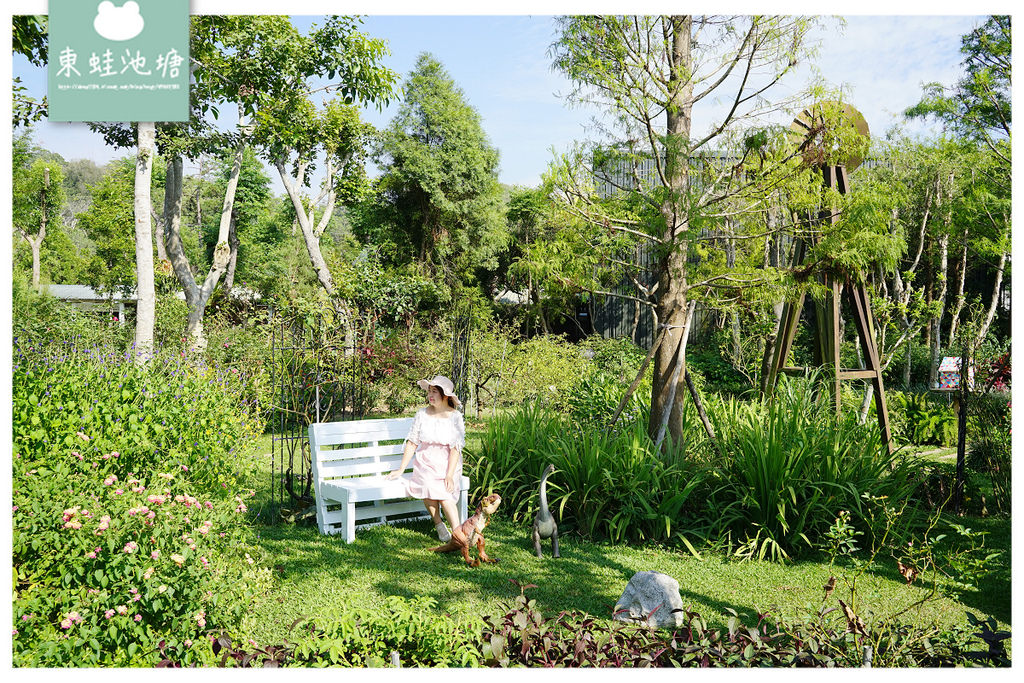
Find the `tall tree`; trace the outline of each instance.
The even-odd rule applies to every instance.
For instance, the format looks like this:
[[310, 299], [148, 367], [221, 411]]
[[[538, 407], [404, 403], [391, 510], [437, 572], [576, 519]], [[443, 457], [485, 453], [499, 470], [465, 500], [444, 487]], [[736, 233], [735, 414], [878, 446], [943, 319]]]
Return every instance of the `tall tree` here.
[[1012, 60], [1011, 17], [1006, 15], [991, 16], [981, 25], [962, 37], [961, 53], [965, 56], [962, 63], [966, 73], [954, 86], [948, 87], [939, 83], [931, 83], [925, 86], [923, 99], [905, 112], [910, 117], [933, 117], [941, 121], [953, 132], [981, 143], [993, 153], [1002, 172], [1001, 183], [1008, 187], [1011, 163], [1012, 101], [1010, 88]]
[[395, 243], [406, 246], [401, 258], [419, 263], [426, 274], [442, 276], [449, 287], [472, 282], [475, 268], [495, 268], [498, 254], [507, 246], [509, 236], [503, 208], [503, 192], [497, 177], [499, 154], [486, 137], [480, 117], [439, 61], [427, 53], [422, 53], [404, 85], [404, 99], [395, 118], [381, 136], [375, 155], [383, 172], [377, 184], [377, 201], [381, 204], [383, 217]]
[[[36, 159], [31, 165], [18, 167], [19, 156], [16, 144], [12, 183], [13, 214], [12, 221], [17, 234], [30, 246], [32, 257], [32, 286], [38, 290], [40, 283], [41, 252], [48, 228], [52, 230], [54, 224], [59, 226], [65, 198], [62, 168], [58, 162]], [[22, 163], [28, 160], [21, 158]]]
[[[716, 17], [688, 16], [576, 16], [559, 18], [560, 35], [551, 49], [555, 64], [576, 86], [570, 97], [575, 102], [595, 104], [607, 115], [604, 146], [568, 158], [551, 173], [560, 199], [571, 215], [587, 224], [631, 236], [656, 250], [659, 281], [646, 292], [662, 331], [655, 357], [649, 432], [654, 439], [668, 431], [676, 442], [680, 438], [685, 371], [685, 341], [694, 294], [707, 295], [712, 288], [735, 293], [753, 280], [738, 269], [724, 269], [725, 260], [708, 251], [720, 237], [703, 234], [701, 229], [726, 226], [728, 217], [765, 210], [765, 188], [779, 180], [766, 166], [745, 173], [745, 164], [769, 157], [770, 137], [763, 133], [745, 138], [735, 130], [759, 121], [759, 117], [793, 102], [766, 100], [766, 93], [808, 55], [807, 37], [813, 21], [800, 17]], [[693, 131], [694, 106], [717, 97], [724, 101], [726, 113], [705, 131]], [[595, 199], [595, 177], [625, 193], [632, 204], [611, 215]], [[698, 247], [705, 250], [704, 266], [720, 265], [718, 272], [696, 273], [688, 261]], [[737, 149], [743, 163], [734, 166], [716, 162], [714, 153], [728, 147]]]
[[[386, 105], [394, 94], [397, 74], [380, 63], [388, 52], [384, 42], [356, 31], [360, 18], [328, 16], [323, 26], [313, 28], [305, 37], [292, 28], [264, 47], [264, 62], [272, 64], [283, 86], [261, 93], [253, 138], [264, 156], [277, 170], [294, 208], [310, 262], [324, 291], [333, 298], [335, 287], [328, 265], [320, 250], [320, 239], [330, 220], [337, 201], [352, 200], [364, 178], [363, 162], [365, 137], [369, 128], [360, 121], [355, 104]], [[321, 156], [325, 167], [320, 194], [310, 202], [303, 195], [303, 188], [307, 186]], [[320, 92], [333, 96], [319, 109], [313, 98]], [[314, 84], [324, 73], [331, 82], [324, 85]], [[252, 68], [266, 71], [261, 61]], [[315, 215], [325, 201], [319, 220]], [[341, 305], [335, 301], [335, 308], [341, 312]]]

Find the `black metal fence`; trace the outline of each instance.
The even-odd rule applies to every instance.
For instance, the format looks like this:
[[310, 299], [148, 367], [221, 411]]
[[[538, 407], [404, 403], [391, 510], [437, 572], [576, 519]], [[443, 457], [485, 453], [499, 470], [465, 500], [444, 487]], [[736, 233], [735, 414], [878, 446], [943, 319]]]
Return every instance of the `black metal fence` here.
[[329, 314], [313, 314], [280, 321], [274, 328], [272, 336], [273, 385], [276, 389], [272, 419], [272, 452], [271, 499], [283, 504], [299, 506], [313, 502], [311, 464], [308, 440], [308, 424], [315, 422], [351, 420], [363, 415], [373, 407], [368, 405], [365, 384], [366, 366], [359, 341], [361, 326], [356, 318], [340, 325]]

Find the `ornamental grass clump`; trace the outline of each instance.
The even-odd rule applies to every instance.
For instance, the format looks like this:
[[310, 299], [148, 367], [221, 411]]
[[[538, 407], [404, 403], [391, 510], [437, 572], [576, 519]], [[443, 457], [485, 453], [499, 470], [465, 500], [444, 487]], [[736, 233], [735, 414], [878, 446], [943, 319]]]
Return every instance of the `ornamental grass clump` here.
[[837, 419], [826, 392], [815, 392], [816, 377], [791, 379], [782, 377], [774, 398], [745, 403], [732, 399], [716, 402], [707, 410], [720, 447], [718, 458], [712, 465], [716, 485], [708, 501], [708, 516], [718, 537], [731, 537], [739, 542], [738, 555], [779, 560], [813, 549], [840, 511], [849, 510], [862, 527], [869, 528], [864, 507], [865, 494], [902, 501], [914, 488], [912, 467], [900, 453], [890, 454], [880, 437], [876, 424], [859, 424], [852, 413]]
[[491, 421], [479, 454], [467, 455], [468, 476], [475, 485], [471, 500], [497, 490], [502, 495], [504, 514], [514, 521], [532, 521], [538, 505], [538, 485], [545, 466], [552, 463], [556, 469], [549, 479], [549, 505], [559, 521], [560, 531], [573, 530], [589, 538], [610, 540], [614, 542], [686, 540], [694, 531], [698, 493], [704, 490], [705, 475], [702, 467], [683, 456], [683, 448], [667, 446], [660, 453], [647, 435], [645, 420], [628, 421], [615, 431], [604, 431], [591, 427], [583, 427], [538, 404], [527, 404], [514, 413]]

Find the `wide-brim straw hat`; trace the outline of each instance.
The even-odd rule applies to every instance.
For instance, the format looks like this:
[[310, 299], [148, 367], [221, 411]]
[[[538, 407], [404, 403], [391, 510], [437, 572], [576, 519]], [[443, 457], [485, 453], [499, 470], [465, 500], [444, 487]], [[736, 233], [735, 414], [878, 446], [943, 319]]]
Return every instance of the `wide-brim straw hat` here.
[[457, 407], [461, 407], [462, 404], [455, 392], [453, 382], [445, 376], [438, 375], [433, 378], [428, 380], [426, 379], [418, 380], [417, 385], [426, 392], [431, 385], [437, 387], [442, 393], [446, 397], [452, 398]]

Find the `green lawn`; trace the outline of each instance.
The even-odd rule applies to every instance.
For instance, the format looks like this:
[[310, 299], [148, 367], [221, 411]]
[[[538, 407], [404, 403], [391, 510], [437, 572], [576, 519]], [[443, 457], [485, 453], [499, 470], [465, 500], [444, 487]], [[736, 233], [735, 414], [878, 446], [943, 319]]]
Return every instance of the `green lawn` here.
[[[785, 565], [763, 562], [739, 562], [709, 550], [699, 559], [677, 549], [598, 544], [563, 534], [560, 560], [550, 558], [550, 544], [545, 544], [545, 559], [535, 558], [527, 524], [510, 524], [499, 512], [487, 532], [488, 554], [500, 558], [499, 564], [468, 568], [457, 554], [437, 555], [426, 550], [438, 543], [429, 522], [359, 530], [355, 543], [346, 546], [338, 537], [320, 535], [314, 524], [256, 524], [262, 563], [274, 569], [274, 586], [257, 604], [242, 626], [262, 645], [282, 641], [297, 617], [328, 617], [348, 606], [375, 607], [387, 596], [429, 596], [437, 603], [439, 612], [463, 618], [498, 612], [519, 590], [510, 580], [538, 585], [529, 591], [543, 613], [550, 616], [564, 610], [579, 610], [607, 618], [630, 577], [637, 571], [657, 570], [677, 579], [684, 605], [720, 627], [730, 609], [754, 619], [768, 609], [794, 620], [819, 608], [829, 572], [827, 562], [806, 561]], [[973, 529], [991, 531], [987, 546], [1005, 551], [999, 571], [986, 582], [985, 588], [958, 601], [937, 596], [900, 617], [905, 621], [951, 625], [965, 623], [965, 611], [994, 616], [1006, 629], [1010, 619], [1009, 519], [961, 519]], [[904, 609], [927, 595], [919, 583], [909, 587], [897, 573], [894, 561], [882, 562], [860, 577], [857, 585], [859, 612], [882, 617]], [[271, 441], [268, 436], [256, 446], [260, 461], [266, 463]], [[266, 468], [260, 465], [257, 485], [266, 486]], [[841, 578], [853, 575], [849, 568], [833, 572]], [[846, 599], [842, 581], [835, 594]], [[470, 426], [470, 445], [479, 436]], [[265, 492], [259, 491], [257, 499], [266, 502]]]

